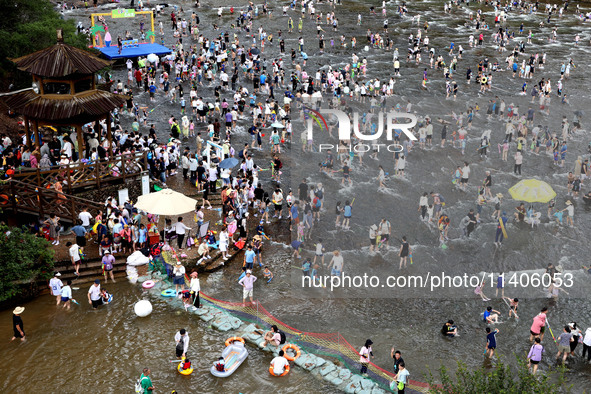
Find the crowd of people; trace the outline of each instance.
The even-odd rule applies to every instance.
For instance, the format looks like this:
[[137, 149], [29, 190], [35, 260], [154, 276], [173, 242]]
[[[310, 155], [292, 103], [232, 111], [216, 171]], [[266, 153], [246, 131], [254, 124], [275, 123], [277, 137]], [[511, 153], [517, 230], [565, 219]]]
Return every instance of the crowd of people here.
[[[409, 18], [413, 7], [403, 2], [395, 9], [384, 1], [380, 17], [372, 6], [367, 17], [359, 13], [356, 25], [367, 27], [366, 42], [342, 28], [338, 19], [340, 1], [319, 2], [305, 0], [282, 5], [281, 14], [268, 4], [219, 8], [210, 30], [201, 11], [186, 11], [176, 6], [155, 8], [158, 40], [172, 47], [172, 53], [155, 59], [127, 59], [124, 70], [101, 76], [102, 81], [112, 83], [112, 92], [128, 96], [126, 105], [111, 113], [112, 144], [108, 144], [106, 121], [83, 128], [84, 151], [79, 151], [76, 132], [46, 137], [38, 150], [2, 134], [3, 168], [8, 179], [18, 167], [46, 169], [82, 162], [86, 163], [145, 152], [151, 180], [164, 188], [174, 182], [199, 194], [194, 224], [179, 219], [158, 230], [159, 217], [141, 214], [130, 202], [107, 200], [104, 211], [93, 218], [85, 209], [71, 231], [76, 241], [65, 243], [77, 276], [88, 239], [95, 239], [105, 268], [105, 281], [113, 277], [113, 256], [148, 248], [152, 234], [181, 250], [187, 246], [187, 232], [204, 224], [204, 210], [213, 208], [209, 198], [220, 193], [221, 217], [218, 239], [210, 232], [198, 242], [199, 265], [209, 259], [214, 244], [219, 248], [221, 260], [229, 260], [232, 245], [243, 250], [242, 302], [253, 301], [253, 289], [261, 284], [254, 272], [258, 267], [269, 284], [274, 275], [262, 259], [263, 241], [289, 225], [293, 257], [302, 259], [301, 272], [315, 281], [324, 273], [338, 277], [347, 270], [342, 251], [335, 247], [328, 259], [320, 221], [340, 231], [357, 231], [355, 197], [351, 192], [328, 208], [328, 194], [335, 195], [324, 179], [343, 189], [357, 185], [357, 172], [375, 174], [375, 189], [384, 191], [394, 179], [407, 179], [417, 151], [436, 150], [458, 153], [463, 163], [454, 167], [451, 181], [463, 198], [476, 200], [466, 213], [454, 218], [442, 192], [419, 192], [419, 220], [436, 228], [438, 246], [446, 249], [454, 225], [466, 240], [487, 221], [495, 223], [495, 247], [502, 247], [510, 218], [534, 226], [542, 222], [542, 214], [522, 204], [510, 208], [490, 171], [476, 181], [471, 162], [489, 160], [497, 146], [500, 159], [518, 178], [537, 173], [528, 163], [532, 157], [545, 157], [557, 169], [568, 169], [566, 203], [553, 198], [548, 204], [547, 220], [573, 227], [577, 200], [590, 201], [582, 191], [589, 169], [589, 159], [569, 152], [582, 130], [580, 113], [563, 117], [560, 128], [545, 126], [547, 117], [569, 106], [572, 78], [580, 73], [573, 58], [557, 59], [532, 44], [533, 33], [572, 13], [568, 2], [560, 6], [521, 1], [507, 3], [457, 0], [443, 3], [444, 12], [452, 17], [464, 11], [465, 40], [443, 46], [419, 13], [412, 17], [407, 51], [398, 51], [402, 41], [392, 30], [391, 18]], [[420, 117], [412, 132], [418, 140], [414, 142], [395, 131], [394, 140], [402, 148], [387, 158], [375, 141], [367, 152], [360, 148], [365, 143], [356, 133], [330, 151], [320, 149], [321, 139], [296, 126], [309, 120], [321, 103], [307, 107], [306, 100], [319, 94], [330, 107], [347, 113], [362, 134], [375, 134], [383, 129], [381, 113], [387, 110], [412, 114], [418, 102], [399, 98], [401, 79], [415, 79], [424, 92], [457, 101], [464, 93], [484, 95], [486, 101], [469, 100], [461, 111]], [[398, 250], [400, 270], [407, 270], [414, 251], [404, 232], [394, 227], [386, 215], [363, 229], [371, 255]], [[317, 173], [303, 179], [295, 192], [284, 186], [292, 163], [287, 154], [297, 150], [314, 158], [322, 156]], [[60, 245], [60, 218], [53, 214], [33, 226], [48, 228], [47, 238]], [[398, 391], [403, 393], [408, 374], [400, 351], [392, 348]], [[392, 54], [392, 72], [384, 72], [364, 55], [370, 51]], [[517, 29], [507, 22], [512, 15], [540, 15], [544, 21]], [[69, 310], [71, 297], [70, 283], [51, 293]], [[373, 355], [369, 338], [359, 353], [362, 375]], [[535, 373], [541, 354], [541, 333], [528, 354]], [[487, 327], [486, 355], [493, 357], [498, 329]], [[333, 65], [317, 61], [328, 50], [342, 55], [343, 64]], [[174, 267], [172, 274], [178, 291], [184, 290], [184, 267]], [[288, 28], [272, 32], [265, 22], [272, 18], [284, 18]], [[558, 339], [564, 361], [573, 336], [560, 335]], [[92, 285], [88, 300], [94, 307], [105, 298]], [[316, 32], [317, 50], [301, 32], [312, 27]], [[451, 319], [441, 331], [447, 336], [457, 336], [457, 328]], [[484, 321], [497, 324], [499, 312], [489, 307]], [[558, 36], [557, 26], [546, 40], [571, 44], [571, 40]], [[143, 23], [136, 32], [130, 26], [125, 35], [146, 38]], [[518, 81], [500, 89], [495, 82], [502, 77]], [[62, 194], [65, 179], [59, 179], [50, 186]], [[189, 303], [198, 307], [198, 280]], [[336, 122], [328, 118], [327, 133], [332, 138]], [[466, 148], [469, 141], [478, 141], [476, 155]], [[494, 58], [481, 55], [480, 48], [494, 49]], [[591, 334], [588, 329], [583, 349], [589, 351]], [[508, 299], [513, 311], [516, 319], [517, 299]], [[561, 62], [559, 69], [547, 69], [549, 63]], [[223, 161], [234, 158], [238, 164], [226, 166]], [[518, 105], [526, 95], [527, 109]], [[100, 20], [108, 32], [110, 22]], [[573, 43], [582, 46], [578, 34]], [[578, 5], [574, 15], [582, 15]]]

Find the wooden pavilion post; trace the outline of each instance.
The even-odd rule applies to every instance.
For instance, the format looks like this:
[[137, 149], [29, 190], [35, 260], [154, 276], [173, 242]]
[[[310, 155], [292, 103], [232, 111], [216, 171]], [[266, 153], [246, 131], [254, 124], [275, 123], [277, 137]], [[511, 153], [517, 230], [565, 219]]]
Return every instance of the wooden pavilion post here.
[[110, 114], [107, 114], [106, 116], [107, 134], [107, 139], [109, 144], [108, 155], [109, 160], [112, 156], [112, 132], [111, 127]]
[[33, 128], [35, 139], [35, 143], [37, 147], [40, 147], [40, 139], [39, 132], [38, 127], [39, 129], [39, 124], [38, 120], [34, 120], [33, 123]]
[[26, 143], [27, 147], [31, 148], [31, 132], [28, 118], [26, 117], [24, 117], [24, 122], [26, 137]]
[[76, 127], [77, 136], [78, 154], [78, 159], [79, 161], [84, 157], [83, 152], [84, 148], [84, 144], [82, 130], [82, 126], [78, 124], [74, 127]]

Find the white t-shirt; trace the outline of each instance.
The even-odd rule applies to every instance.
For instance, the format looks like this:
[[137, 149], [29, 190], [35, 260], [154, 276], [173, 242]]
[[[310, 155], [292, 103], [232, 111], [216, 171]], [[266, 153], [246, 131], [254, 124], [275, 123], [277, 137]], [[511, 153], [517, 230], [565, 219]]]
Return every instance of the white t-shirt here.
[[70, 300], [72, 297], [72, 291], [71, 287], [66, 285], [66, 286], [61, 289], [61, 297], [68, 297]]
[[79, 218], [82, 222], [82, 226], [85, 227], [91, 226], [90, 225], [90, 220], [92, 217], [92, 215], [88, 212], [84, 211], [79, 214]]
[[285, 367], [288, 365], [288, 361], [285, 357], [279, 356], [273, 359], [271, 363], [273, 366], [273, 373], [276, 375], [280, 375], [285, 371]]
[[464, 179], [468, 179], [470, 174], [470, 170], [469, 166], [464, 166], [462, 169], [462, 178]]
[[321, 255], [323, 254], [323, 245], [321, 243], [317, 243], [319, 244], [316, 244], [316, 249], [315, 254], [320, 256]]
[[58, 278], [56, 276], [49, 281], [50, 288], [51, 286], [52, 295], [57, 296], [61, 294], [61, 290], [63, 285], [62, 281]]
[[75, 262], [80, 261], [79, 247], [77, 244], [73, 244], [69, 249], [69, 254], [72, 259], [74, 259], [71, 261]]
[[92, 301], [96, 301], [100, 299], [101, 295], [100, 285], [96, 286], [93, 284], [89, 289], [88, 294], [89, 292]]
[[334, 269], [340, 271], [342, 271], [344, 260], [342, 255], [334, 255], [332, 259]]

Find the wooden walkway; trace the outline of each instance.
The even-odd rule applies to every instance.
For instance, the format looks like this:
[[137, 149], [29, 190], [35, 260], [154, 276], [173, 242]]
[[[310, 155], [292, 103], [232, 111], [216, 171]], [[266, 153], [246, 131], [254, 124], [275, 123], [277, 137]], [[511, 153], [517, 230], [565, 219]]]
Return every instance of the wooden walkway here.
[[131, 178], [135, 178], [139, 176], [148, 169], [147, 152], [140, 152], [140, 153], [120, 155], [108, 160], [91, 163], [76, 163], [67, 165], [55, 166], [48, 169], [31, 169], [26, 167], [22, 167], [16, 171], [12, 178], [17, 181], [35, 186], [41, 188], [46, 188], [51, 187], [56, 181], [64, 181], [64, 191], [72, 195], [77, 189], [90, 188], [99, 188], [106, 184], [120, 182]]
[[103, 209], [102, 205], [93, 201], [71, 195], [64, 193], [60, 193], [53, 189], [49, 189], [18, 181], [13, 179], [0, 184], [0, 207], [5, 211], [12, 211], [15, 215], [21, 213], [35, 214], [42, 217], [49, 214], [54, 213], [64, 221], [75, 223], [77, 218], [83, 207], [86, 207], [93, 216], [97, 215], [99, 210]]

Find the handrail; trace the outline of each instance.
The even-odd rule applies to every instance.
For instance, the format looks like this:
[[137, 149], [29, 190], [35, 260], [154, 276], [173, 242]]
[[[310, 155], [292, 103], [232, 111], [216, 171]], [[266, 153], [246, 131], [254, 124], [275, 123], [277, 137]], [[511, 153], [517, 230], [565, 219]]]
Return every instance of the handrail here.
[[[53, 183], [60, 178], [66, 179], [66, 186], [68, 193], [72, 194], [72, 190], [81, 187], [93, 186], [100, 188], [102, 184], [107, 183], [121, 179], [125, 179], [131, 176], [138, 175], [148, 168], [147, 156], [147, 152], [124, 153], [111, 159], [89, 163], [74, 163], [66, 165], [59, 165], [44, 169], [37, 168], [33, 169], [28, 169], [25, 167], [18, 168], [12, 178], [26, 183], [35, 184], [39, 187], [44, 187]], [[120, 171], [113, 171], [116, 165]]]
[[[49, 212], [54, 212], [63, 219], [75, 223], [79, 213], [85, 206], [95, 216], [103, 207], [101, 204], [94, 201], [57, 191], [54, 189], [48, 189], [16, 180], [12, 179], [4, 182], [0, 183], [0, 192], [4, 193], [9, 195], [10, 205], [7, 204], [7, 208], [12, 210], [16, 215], [19, 212], [36, 212], [42, 216]], [[4, 190], [8, 188], [10, 192]]]

